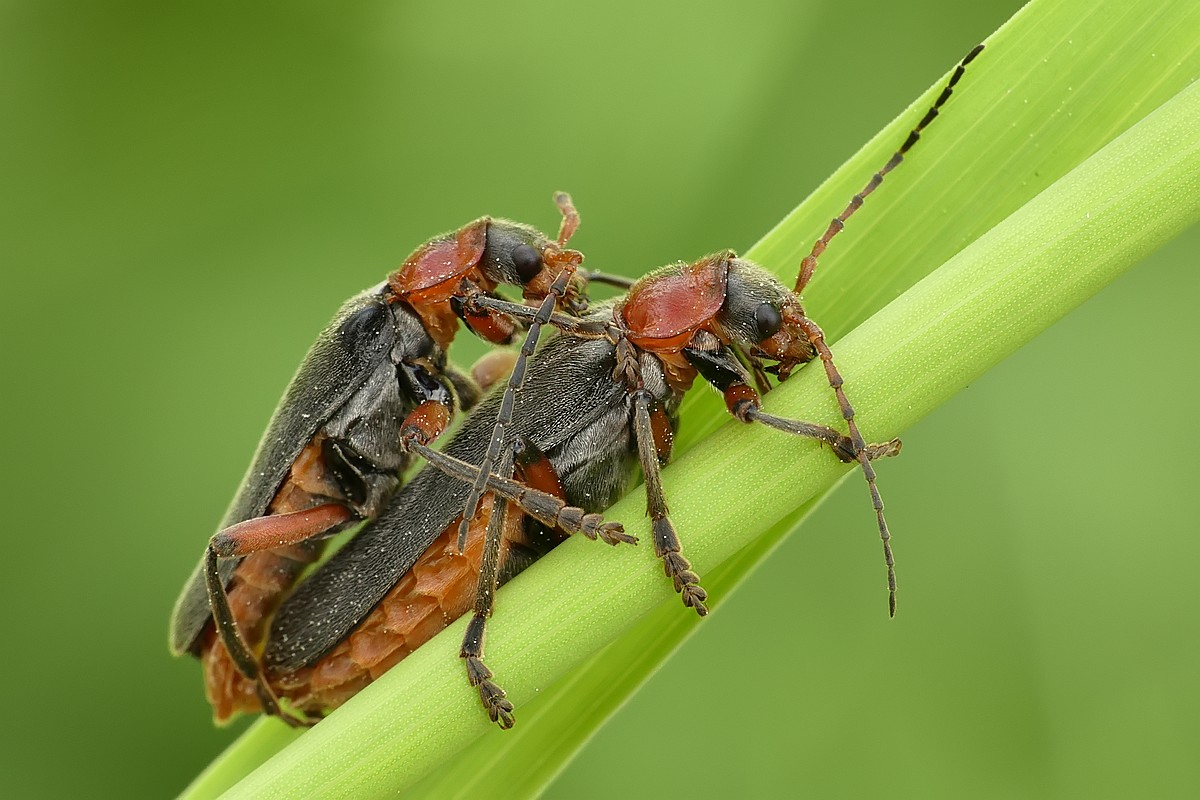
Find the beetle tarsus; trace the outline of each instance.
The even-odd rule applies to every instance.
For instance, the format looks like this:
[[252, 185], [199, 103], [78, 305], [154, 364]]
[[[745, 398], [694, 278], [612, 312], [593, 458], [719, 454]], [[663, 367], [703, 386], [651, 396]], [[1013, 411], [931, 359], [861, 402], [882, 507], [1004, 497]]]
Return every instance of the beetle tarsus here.
[[477, 656], [464, 656], [469, 683], [478, 689], [481, 701], [491, 721], [497, 723], [503, 730], [511, 729], [515, 723], [514, 706], [506, 697], [506, 692], [492, 680], [493, 673]]
[[[595, 533], [587, 538], [594, 539], [598, 537], [601, 541], [612, 546], [624, 543], [634, 545], [638, 544], [638, 540], [635, 536], [625, 533], [622, 524], [615, 522], [604, 522], [594, 529]], [[603, 520], [600, 514], [593, 514], [588, 517], [596, 517], [598, 522]], [[585, 516], [585, 525], [587, 518]]]
[[[675, 591], [680, 594], [684, 607], [693, 608], [700, 617], [707, 616], [709, 610], [706, 604], [707, 592], [699, 584], [699, 576], [692, 570], [690, 562], [679, 550], [678, 538], [668, 519], [654, 520], [653, 526], [655, 530], [656, 549], [659, 549], [659, 542], [663, 542], [662, 548], [658, 553], [663, 563], [665, 575], [672, 579]], [[659, 533], [660, 523], [664, 523], [670, 528], [669, 532]], [[668, 543], [673, 538], [673, 545]]]

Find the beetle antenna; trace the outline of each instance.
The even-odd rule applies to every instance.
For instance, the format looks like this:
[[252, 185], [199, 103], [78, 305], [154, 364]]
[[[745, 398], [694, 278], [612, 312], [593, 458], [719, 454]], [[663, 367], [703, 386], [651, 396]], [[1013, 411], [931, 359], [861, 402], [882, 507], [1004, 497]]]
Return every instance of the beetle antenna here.
[[842, 416], [848, 427], [851, 449], [850, 456], [859, 463], [869, 488], [875, 512], [886, 565], [889, 596], [889, 616], [895, 617], [897, 584], [890, 532], [884, 513], [884, 504], [876, 483], [876, 473], [870, 462], [873, 456], [894, 455], [899, 451], [900, 443], [898, 439], [884, 445], [881, 451], [878, 445], [867, 446], [855, 421], [855, 412], [843, 389], [844, 380], [833, 361], [833, 357], [821, 328], [809, 318], [803, 317], [800, 321], [801, 328], [824, 366], [829, 384], [834, 390]]
[[800, 294], [811, 279], [817, 266], [817, 259], [825, 250], [831, 239], [842, 230], [846, 221], [862, 205], [865, 198], [881, 184], [885, 176], [900, 164], [909, 150], [915, 145], [924, 129], [938, 116], [940, 109], [949, 99], [955, 86], [963, 76], [966, 68], [984, 48], [984, 44], [978, 44], [957, 65], [948, 81], [935, 101], [917, 125], [909, 134], [901, 146], [878, 172], [874, 174], [863, 189], [853, 197], [842, 213], [832, 220], [828, 228], [814, 244], [809, 255], [803, 259], [794, 292]]
[[[844, 419], [849, 429], [853, 458], [859, 462], [870, 491], [875, 511], [886, 564], [889, 595], [889, 616], [895, 615], [897, 583], [889, 530], [884, 513], [884, 504], [876, 483], [876, 476], [863, 438], [855, 421], [855, 413], [842, 388], [843, 380], [836, 367], [822, 330], [811, 320], [804, 316], [800, 322], [809, 342], [824, 365], [830, 385], [834, 390]], [[934, 102], [897, 150], [879, 171], [874, 174], [860, 192], [854, 195], [841, 214], [832, 220], [828, 228], [814, 244], [809, 254], [802, 260], [794, 292], [799, 295], [814, 275], [819, 256], [823, 254], [830, 241], [843, 230], [846, 221], [862, 206], [864, 199], [879, 187], [885, 176], [902, 163], [906, 154], [919, 140], [922, 132], [938, 115], [942, 106], [950, 99], [954, 88], [964, 75], [966, 68], [985, 47], [979, 43], [960, 61]]]

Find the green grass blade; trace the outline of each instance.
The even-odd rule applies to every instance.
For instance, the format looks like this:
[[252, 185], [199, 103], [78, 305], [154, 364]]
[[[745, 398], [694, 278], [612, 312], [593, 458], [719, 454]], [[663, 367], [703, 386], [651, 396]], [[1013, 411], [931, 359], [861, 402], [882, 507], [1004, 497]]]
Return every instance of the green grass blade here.
[[[521, 735], [510, 737], [483, 736], [408, 791], [407, 796], [437, 798], [466, 797], [495, 792], [496, 785], [504, 785], [504, 794], [515, 797], [534, 796], [557, 776], [606, 719], [621, 707], [698, 627], [699, 620], [693, 615], [680, 612], [680, 604], [672, 597], [637, 621], [632, 627], [522, 709]], [[800, 508], [706, 575], [703, 583], [713, 591], [712, 609], [719, 607], [731, 593], [820, 502], [820, 497]]]
[[[997, 33], [936, 125], [830, 249], [805, 304], [828, 332], [867, 434], [876, 440], [900, 431], [1198, 217], [1196, 137], [1200, 122], [1195, 89], [1180, 93], [1200, 72], [1200, 9], [1194, 4], [1034, 2]], [[697, 625], [674, 600], [645, 548], [611, 551], [586, 542], [570, 542], [505, 589], [490, 635], [489, 659], [519, 707], [519, 726], [508, 735], [490, 734], [456, 664], [457, 624], [236, 788], [235, 796], [370, 795], [407, 787], [438, 768], [423, 788], [443, 795], [451, 786], [504, 787], [518, 795], [537, 791], [604, 717]], [[690, 398], [680, 451], [696, 447], [666, 472], [668, 497], [687, 548], [717, 603], [791, 526], [789, 515], [847, 473], [826, 454], [771, 431], [726, 428], [709, 437], [723, 417]], [[936, 91], [936, 87], [869, 144], [748, 254], [786, 278], [815, 235], [884, 160]], [[189, 796], [214, 796], [291, 736], [270, 720], [254, 728], [189, 789]], [[836, 424], [836, 414], [819, 370], [805, 371], [769, 397], [772, 412]], [[640, 534], [643, 505], [636, 492], [609, 513]], [[845, 333], [904, 292], [903, 296], [843, 339]], [[730, 514], [713, 510], [731, 493]], [[731, 489], [724, 475], [742, 475]]]
[[[1192, 86], [1127, 132], [838, 343], [838, 357], [845, 371], [866, 377], [856, 385], [855, 404], [882, 437], [901, 431], [1200, 216], [1200, 86]], [[293, 797], [326, 792], [356, 796], [403, 788], [489, 729], [454, 664], [461, 622], [408, 659], [237, 787], [233, 796]], [[576, 540], [559, 548], [506, 590], [505, 612], [493, 622], [489, 657], [520, 709], [627, 628], [631, 621], [670, 600], [671, 591], [642, 547], [598, 553], [596, 544]], [[770, 431], [727, 426], [675, 463], [665, 477], [679, 529], [687, 532], [688, 551], [701, 574], [710, 572], [802, 504], [833, 485], [848, 470], [823, 451]], [[772, 394], [769, 406], [774, 413], [835, 423], [823, 375], [809, 369]], [[630, 496], [610, 511], [644, 537], [640, 498]], [[788, 475], [789, 491], [780, 491], [779, 474]]]

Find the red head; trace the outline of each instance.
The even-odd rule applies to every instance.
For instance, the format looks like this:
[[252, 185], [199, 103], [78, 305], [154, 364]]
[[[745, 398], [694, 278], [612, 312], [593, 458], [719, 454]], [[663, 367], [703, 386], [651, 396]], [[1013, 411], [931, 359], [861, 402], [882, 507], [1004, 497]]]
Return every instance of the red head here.
[[798, 297], [760, 267], [747, 260], [736, 258], [732, 251], [722, 251], [690, 264], [672, 265], [649, 274], [637, 282], [618, 311], [632, 343], [644, 350], [662, 355], [677, 353], [690, 344], [698, 331], [704, 330], [716, 336], [721, 342], [754, 358], [775, 361], [781, 379], [786, 378], [795, 367], [812, 359], [815, 353], [800, 323], [805, 316]]
[[[431, 240], [419, 248], [387, 280], [395, 300], [406, 302], [420, 315], [431, 333], [443, 347], [448, 346], [457, 327], [457, 319], [450, 302], [452, 298], [462, 299], [467, 293], [480, 292], [490, 295], [502, 284], [520, 287], [524, 299], [531, 304], [539, 302], [549, 293], [550, 285], [564, 268], [579, 266], [583, 255], [564, 246], [579, 225], [578, 215], [566, 193], [558, 193], [555, 198], [564, 216], [558, 238], [552, 241], [534, 227], [511, 221], [486, 217], [476, 220], [457, 230]], [[567, 288], [562, 304], [575, 314], [587, 308], [583, 278], [574, 278]], [[479, 335], [498, 343], [506, 343], [513, 333], [510, 324], [490, 326], [485, 322], [473, 327]]]

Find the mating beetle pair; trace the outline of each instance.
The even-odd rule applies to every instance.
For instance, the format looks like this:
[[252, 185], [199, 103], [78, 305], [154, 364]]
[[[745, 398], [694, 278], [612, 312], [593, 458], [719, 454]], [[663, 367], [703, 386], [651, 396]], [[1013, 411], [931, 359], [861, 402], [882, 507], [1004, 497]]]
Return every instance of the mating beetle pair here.
[[[805, 314], [799, 298], [826, 246], [936, 116], [981, 45], [964, 58], [937, 100], [895, 154], [831, 224], [802, 262], [794, 291], [730, 251], [658, 270], [635, 282], [626, 297], [584, 312], [576, 253], [562, 249], [578, 221], [566, 200], [558, 242], [504, 240], [511, 271], [504, 281], [533, 287], [524, 296], [542, 301], [537, 310], [498, 298], [492, 285], [459, 283], [445, 300], [450, 311], [493, 342], [510, 338], [519, 319], [529, 323], [529, 333], [505, 390], [484, 399], [441, 453], [426, 446], [444, 427], [456, 392], [469, 398], [469, 384], [446, 365], [437, 314], [419, 315], [432, 346], [427, 350], [381, 349], [369, 323], [333, 338], [367, 345], [373, 357], [327, 361], [328, 330], [290, 387], [227, 523], [237, 523], [218, 533], [176, 610], [173, 647], [203, 655], [217, 713], [258, 707], [304, 725], [345, 700], [470, 607], [474, 610], [461, 653], [490, 719], [509, 728], [514, 710], [483, 661], [484, 628], [496, 587], [566, 535], [577, 532], [615, 544], [634, 540], [596, 514], [622, 493], [635, 463], [644, 472], [655, 551], [686, 605], [705, 615], [706, 595], [683, 553], [662, 492], [659, 469], [669, 460], [680, 400], [698, 375], [722, 393], [732, 416], [826, 443], [841, 460], [859, 462], [869, 487], [887, 562], [890, 613], [895, 611], [895, 578], [888, 530], [871, 460], [899, 452], [900, 442], [865, 443], [821, 329]], [[821, 360], [848, 427], [848, 436], [828, 427], [771, 416], [760, 408], [770, 372], [785, 380], [797, 366], [814, 359]], [[314, 427], [288, 431], [278, 420], [316, 384], [299, 382], [312, 370], [331, 380], [356, 381], [361, 400], [344, 392]], [[296, 585], [299, 566], [316, 556], [312, 539], [365, 519], [370, 522], [328, 561]], [[394, 403], [375, 372], [407, 373], [413, 359], [423, 359], [430, 388]], [[465, 229], [414, 254], [474, 252]], [[429, 465], [397, 491], [395, 478], [412, 451], [428, 459]], [[533, 355], [541, 328], [548, 323], [561, 332]], [[385, 441], [368, 454], [359, 445], [381, 431]], [[241, 586], [253, 586], [265, 602], [240, 599]], [[254, 571], [245, 564], [260, 557], [268, 568]], [[205, 594], [218, 625], [209, 630]], [[353, 314], [334, 322], [339, 333]], [[351, 372], [331, 377], [330, 366]]]
[[[362, 521], [375, 518], [399, 485], [399, 476], [410, 463], [408, 443], [430, 441], [442, 433], [457, 405], [470, 407], [481, 393], [474, 380], [448, 363], [445, 353], [461, 321], [481, 337], [499, 344], [508, 343], [523, 324], [503, 312], [463, 309], [465, 297], [491, 296], [499, 284], [517, 285], [528, 299], [545, 297], [565, 263], [577, 264], [582, 256], [564, 247], [579, 223], [569, 197], [558, 197], [563, 219], [558, 239], [553, 242], [531, 227], [485, 217], [422, 246], [381, 285], [349, 299], [318, 338], [280, 402], [237, 495], [175, 607], [169, 641], [175, 653], [192, 652], [204, 661], [208, 691], [219, 720], [241, 709], [283, 713], [253, 651], [263, 641], [270, 617], [305, 567], [319, 557], [323, 538]], [[582, 278], [558, 288], [564, 308], [576, 310], [587, 306]]]

